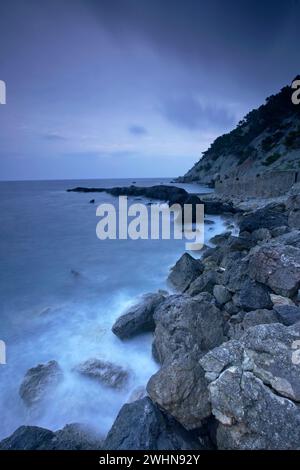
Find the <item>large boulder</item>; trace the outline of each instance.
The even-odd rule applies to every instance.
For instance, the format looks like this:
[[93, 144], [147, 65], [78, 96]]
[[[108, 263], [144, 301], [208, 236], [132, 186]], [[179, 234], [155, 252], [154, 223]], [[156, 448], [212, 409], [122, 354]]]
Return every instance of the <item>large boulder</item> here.
[[124, 314], [117, 319], [112, 328], [113, 333], [121, 339], [125, 339], [130, 338], [140, 333], [143, 333], [149, 331], [153, 331], [155, 327], [153, 316], [155, 309], [165, 300], [165, 296], [160, 293], [146, 294], [140, 303], [130, 308], [127, 313]]
[[296, 294], [300, 286], [300, 249], [289, 245], [267, 245], [261, 246], [253, 250], [249, 257], [249, 274], [255, 281], [263, 283], [269, 287], [277, 294], [284, 296], [291, 297]]
[[259, 229], [264, 228], [271, 230], [277, 227], [286, 226], [288, 223], [288, 218], [285, 212], [285, 207], [282, 203], [278, 205], [272, 204], [270, 205], [247, 214], [244, 214], [241, 218], [239, 225], [241, 232], [247, 231], [252, 232]]
[[204, 447], [194, 434], [187, 431], [178, 423], [160, 411], [158, 407], [147, 397], [129, 404], [125, 404], [121, 409], [103, 445], [104, 450], [196, 450]]
[[87, 377], [97, 381], [103, 385], [109, 387], [117, 389], [121, 389], [127, 384], [129, 377], [129, 373], [124, 369], [120, 366], [107, 361], [100, 360], [95, 358], [91, 358], [75, 366], [73, 370]]
[[101, 450], [103, 440], [102, 440], [98, 433], [85, 424], [73, 423], [68, 425], [67, 425], [61, 430], [55, 432], [36, 426], [21, 426], [10, 436], [0, 442], [0, 450]]
[[171, 271], [168, 277], [168, 281], [175, 289], [179, 291], [184, 292], [189, 286], [203, 271], [203, 265], [201, 261], [195, 259], [187, 253], [184, 253], [181, 257], [171, 269]]
[[184, 353], [193, 353], [197, 356], [222, 343], [224, 339], [223, 330], [223, 317], [222, 313], [214, 304], [212, 296], [205, 293], [195, 297], [191, 297], [187, 294], [181, 295], [172, 295], [157, 309], [154, 315], [154, 319], [156, 324], [153, 347], [154, 357], [161, 363], [177, 355], [181, 355]]
[[232, 340], [209, 352], [201, 358], [200, 363], [206, 372], [206, 379], [210, 382], [209, 389], [212, 411], [219, 423], [217, 431], [217, 444], [220, 449], [292, 449], [299, 448], [300, 438], [300, 361], [297, 349], [300, 339], [300, 324], [287, 327], [277, 323], [256, 326], [248, 329], [239, 340]]
[[30, 407], [37, 405], [50, 395], [63, 379], [63, 373], [57, 361], [52, 360], [45, 364], [40, 364], [28, 370], [21, 384], [19, 391], [20, 396], [26, 405]]
[[187, 429], [199, 428], [203, 419], [207, 418], [211, 413], [208, 390], [203, 368], [199, 364], [196, 360], [189, 355], [185, 355], [172, 361], [165, 363], [159, 371], [150, 378], [147, 387], [148, 394], [153, 401], [170, 414]]

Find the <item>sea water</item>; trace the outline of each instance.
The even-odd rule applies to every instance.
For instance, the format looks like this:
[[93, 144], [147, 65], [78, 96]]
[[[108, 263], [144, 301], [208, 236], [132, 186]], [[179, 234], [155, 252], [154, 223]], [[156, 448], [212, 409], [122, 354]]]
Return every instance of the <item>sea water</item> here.
[[[133, 180], [105, 180], [71, 181], [0, 182], [0, 339], [6, 343], [6, 365], [0, 365], [0, 438], [6, 437], [22, 424], [41, 426], [56, 430], [71, 422], [89, 423], [105, 434], [112, 424], [119, 410], [137, 387], [145, 386], [149, 378], [158, 368], [151, 355], [151, 334], [141, 335], [126, 341], [120, 340], [110, 331], [114, 321], [144, 293], [167, 289], [166, 280], [170, 268], [185, 251], [185, 240], [99, 240], [96, 235], [96, 208], [100, 203], [107, 202], [117, 205], [118, 199], [106, 193], [89, 194], [66, 192], [67, 188], [78, 186], [109, 187], [131, 185]], [[19, 388], [25, 373], [30, 368], [53, 359], [58, 361], [64, 373], [64, 380], [38, 410], [29, 411], [19, 396]], [[94, 381], [79, 375], [72, 370], [78, 363], [90, 358], [97, 358], [109, 361], [124, 367], [131, 374], [127, 388], [118, 391], [107, 388]], [[206, 226], [205, 240], [225, 230], [225, 223], [219, 216], [208, 216], [215, 223]], [[156, 184], [170, 184], [170, 179], [135, 179], [137, 186], [150, 186]], [[190, 192], [209, 192], [207, 188], [196, 185], [177, 184]], [[88, 203], [93, 197], [95, 204]]]

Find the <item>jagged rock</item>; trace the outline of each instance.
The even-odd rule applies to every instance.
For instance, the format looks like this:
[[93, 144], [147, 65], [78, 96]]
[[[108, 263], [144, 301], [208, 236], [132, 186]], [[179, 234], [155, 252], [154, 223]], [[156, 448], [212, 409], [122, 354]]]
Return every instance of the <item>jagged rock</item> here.
[[206, 380], [204, 376], [204, 371], [197, 361], [191, 355], [185, 355], [172, 361], [165, 363], [159, 371], [151, 377], [148, 383], [147, 388], [150, 398], [162, 408], [170, 414], [187, 429], [192, 429], [199, 428], [202, 421], [211, 414], [211, 410]]
[[161, 412], [157, 406], [147, 397], [133, 403], [124, 405], [121, 409], [103, 445], [104, 450], [192, 450], [203, 449], [203, 445], [197, 438], [195, 434], [187, 431], [178, 423]]
[[149, 331], [153, 331], [155, 327], [153, 316], [155, 309], [165, 300], [165, 296], [159, 293], [155, 293], [153, 294], [148, 294], [144, 296], [142, 302], [130, 308], [128, 312], [118, 318], [112, 328], [113, 333], [120, 338], [123, 339], [129, 338], [137, 334]]
[[248, 329], [240, 339], [227, 342], [211, 351], [201, 358], [200, 363], [206, 372], [206, 379], [210, 381], [209, 390], [213, 414], [219, 422], [217, 433], [217, 444], [219, 449], [295, 449], [299, 447], [300, 437], [300, 407], [298, 403], [300, 399], [300, 363], [297, 349], [300, 339], [300, 323], [287, 327], [277, 323], [256, 326]]
[[251, 232], [251, 233], [258, 229], [265, 228], [271, 230], [278, 227], [285, 226], [288, 224], [288, 219], [287, 215], [284, 211], [286, 207], [283, 205], [271, 205], [248, 214], [244, 214], [239, 224], [241, 232], [246, 231]]
[[264, 324], [275, 323], [279, 321], [278, 316], [273, 310], [261, 309], [248, 312], [241, 312], [238, 314], [231, 317], [228, 323], [229, 328], [228, 335], [230, 339], [239, 339], [244, 333], [247, 329], [253, 326]]
[[149, 395], [147, 393], [146, 387], [142, 386], [139, 386], [132, 391], [127, 401], [127, 403], [131, 403], [135, 401], [143, 398]]
[[191, 297], [188, 295], [175, 295], [171, 296], [155, 311], [154, 318], [156, 325], [154, 337], [153, 350], [155, 358], [161, 363], [175, 355], [180, 355], [187, 352], [191, 354], [200, 355], [219, 344], [224, 340], [223, 331], [223, 319], [222, 312], [214, 305], [212, 296], [205, 293], [196, 297]]
[[26, 405], [29, 407], [39, 404], [44, 399], [56, 388], [63, 378], [63, 373], [59, 365], [56, 361], [52, 360], [45, 364], [40, 364], [28, 370], [19, 389], [20, 396]]
[[95, 380], [99, 382], [103, 385], [113, 388], [119, 389], [124, 387], [127, 383], [129, 378], [129, 374], [126, 370], [119, 366], [110, 362], [93, 358], [88, 360], [87, 360], [76, 366], [73, 370], [83, 375]]
[[289, 305], [278, 305], [273, 307], [276, 312], [278, 317], [278, 321], [282, 323], [287, 326], [293, 325], [295, 323], [300, 322], [300, 307], [293, 306]]
[[195, 259], [187, 253], [184, 253], [181, 257], [172, 268], [170, 273], [168, 277], [168, 281], [179, 291], [184, 292], [189, 286], [203, 271], [203, 265], [201, 261]]
[[62, 430], [55, 432], [40, 427], [32, 426], [21, 426], [10, 436], [0, 442], [0, 450], [100, 450], [102, 447], [102, 440], [98, 433], [86, 425], [75, 423], [66, 425]]
[[213, 289], [213, 294], [218, 304], [221, 305], [225, 304], [231, 300], [232, 296], [228, 289], [222, 285], [215, 285]]
[[248, 278], [243, 284], [239, 292], [233, 296], [233, 302], [239, 307], [247, 311], [268, 308], [272, 308], [273, 304], [271, 300], [270, 295], [268, 288], [263, 285]]
[[266, 245], [257, 248], [251, 255], [249, 261], [249, 273], [252, 279], [267, 285], [277, 294], [288, 297], [291, 297], [296, 294], [300, 286], [300, 249], [294, 247], [289, 245], [278, 245], [272, 246]]

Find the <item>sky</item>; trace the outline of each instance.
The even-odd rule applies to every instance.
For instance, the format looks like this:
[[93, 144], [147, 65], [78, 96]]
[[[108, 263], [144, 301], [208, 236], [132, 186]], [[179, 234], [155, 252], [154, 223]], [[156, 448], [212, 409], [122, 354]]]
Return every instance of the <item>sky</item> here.
[[7, 103], [0, 106], [0, 180], [43, 179], [172, 177], [184, 174], [201, 156], [216, 137], [231, 130], [246, 113], [263, 102], [265, 98], [291, 82], [300, 71], [299, 40], [300, 0], [295, 0], [158, 0], [0, 0], [0, 80], [6, 81]]

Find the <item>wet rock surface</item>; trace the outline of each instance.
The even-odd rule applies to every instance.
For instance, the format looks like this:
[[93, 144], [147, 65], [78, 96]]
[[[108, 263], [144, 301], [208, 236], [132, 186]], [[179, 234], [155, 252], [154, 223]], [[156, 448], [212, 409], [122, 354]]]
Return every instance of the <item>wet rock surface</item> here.
[[44, 364], [40, 364], [28, 370], [19, 389], [20, 396], [24, 402], [29, 408], [37, 405], [49, 396], [55, 389], [63, 379], [63, 373], [58, 363], [54, 360]]

